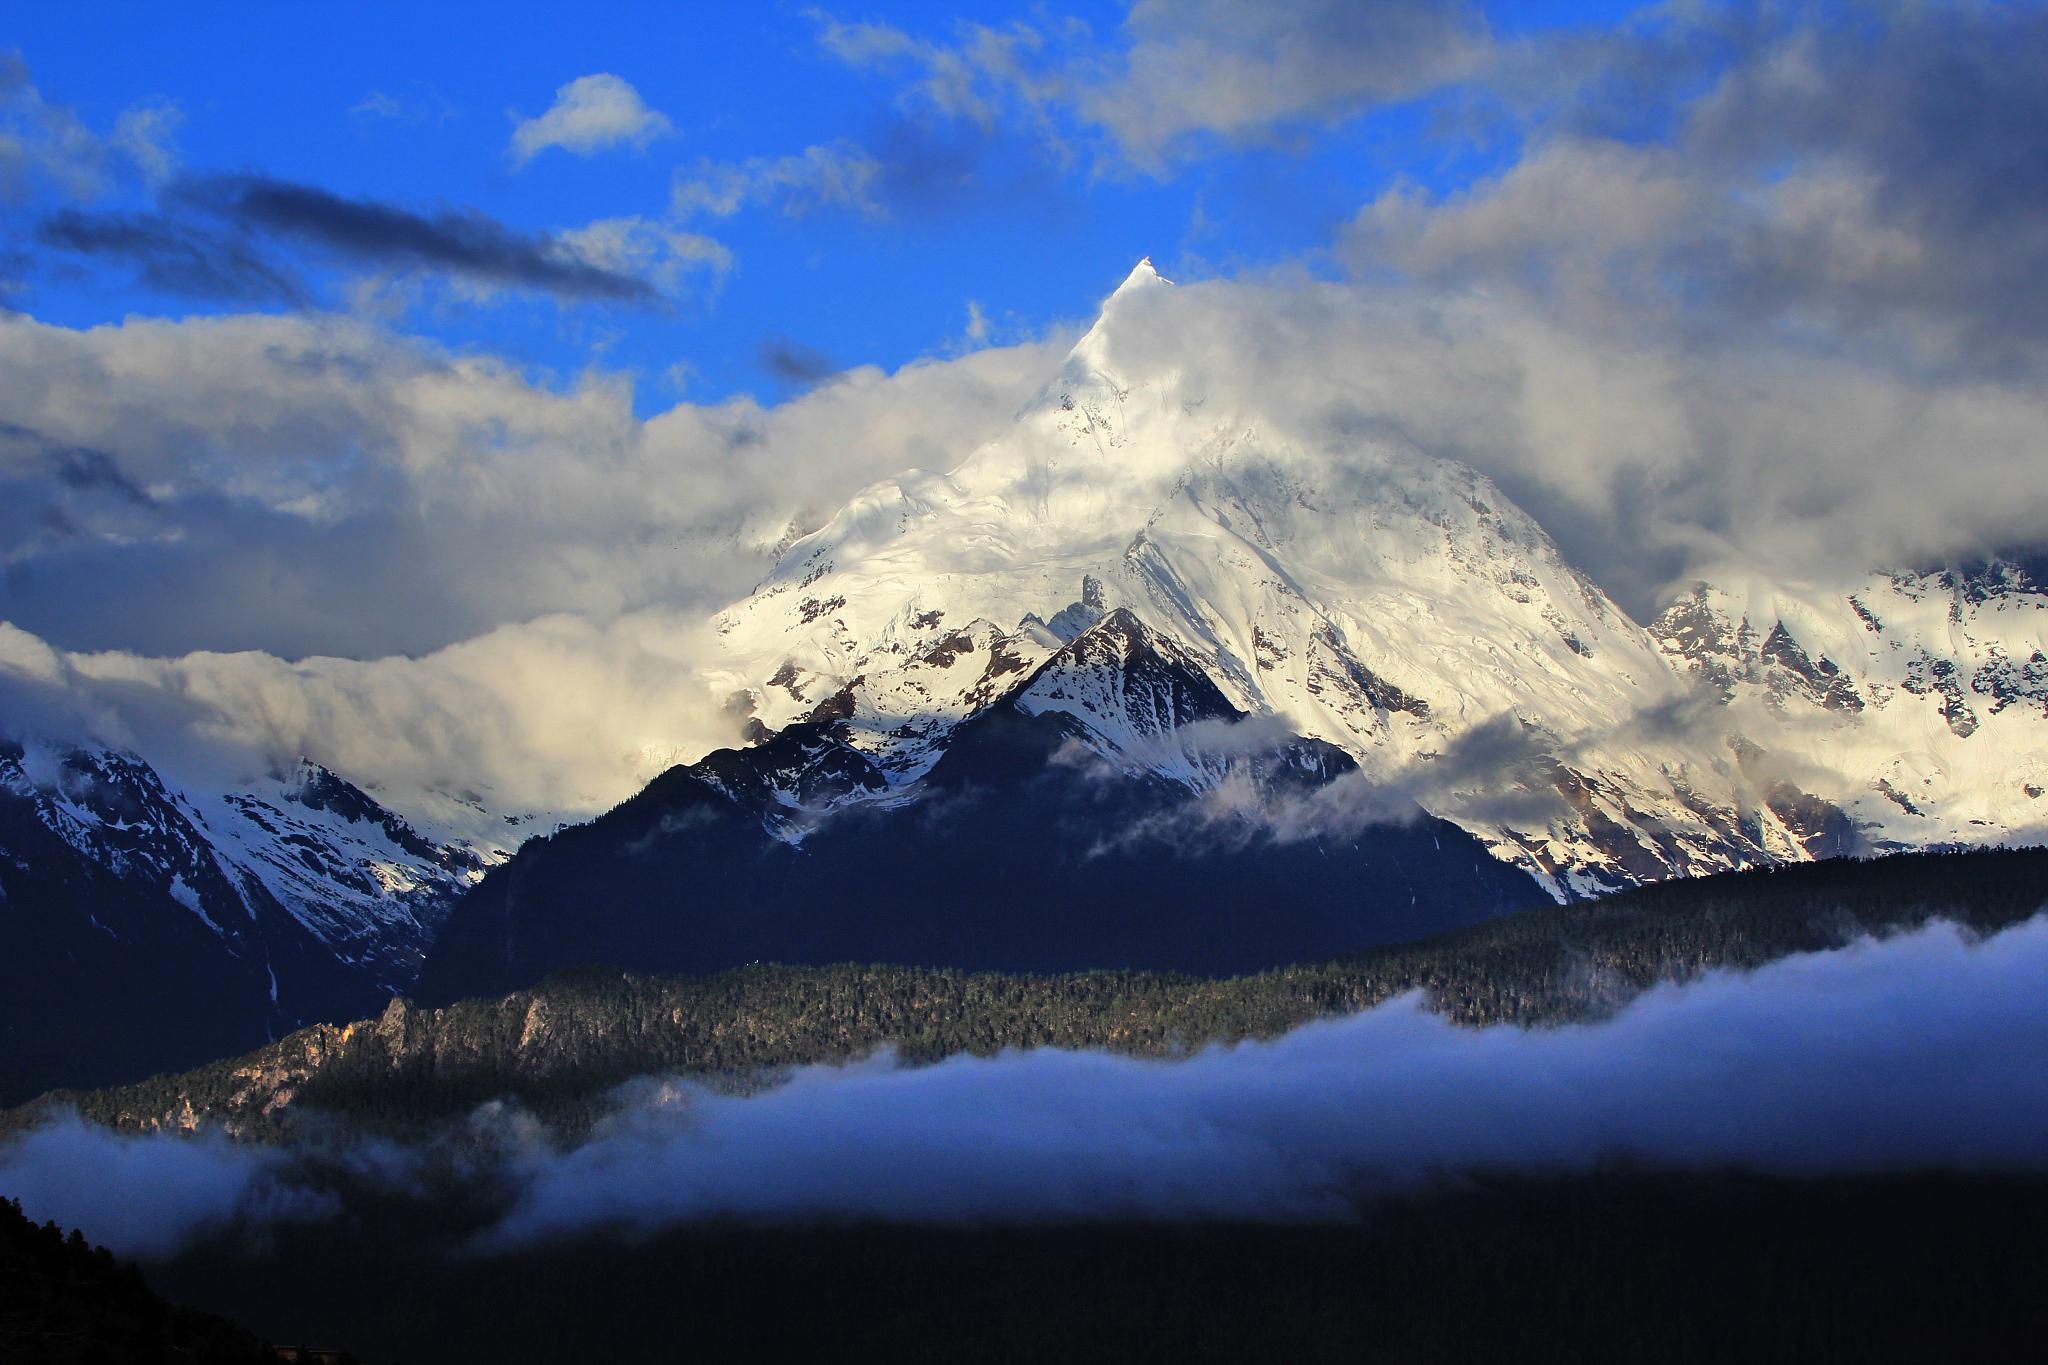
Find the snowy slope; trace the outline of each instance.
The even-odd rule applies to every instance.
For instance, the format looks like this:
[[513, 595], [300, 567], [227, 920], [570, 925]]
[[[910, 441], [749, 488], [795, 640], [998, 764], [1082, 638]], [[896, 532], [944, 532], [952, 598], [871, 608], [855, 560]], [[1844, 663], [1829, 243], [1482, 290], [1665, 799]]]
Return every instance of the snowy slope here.
[[1659, 617], [1651, 630], [1681, 667], [1726, 699], [1757, 743], [1802, 767], [1802, 781], [1848, 813], [1871, 845], [1907, 847], [2048, 839], [2048, 596], [2041, 583], [2016, 564], [1994, 562], [1968, 570], [1873, 574], [1845, 587], [1773, 584], [1731, 574], [1698, 586]]

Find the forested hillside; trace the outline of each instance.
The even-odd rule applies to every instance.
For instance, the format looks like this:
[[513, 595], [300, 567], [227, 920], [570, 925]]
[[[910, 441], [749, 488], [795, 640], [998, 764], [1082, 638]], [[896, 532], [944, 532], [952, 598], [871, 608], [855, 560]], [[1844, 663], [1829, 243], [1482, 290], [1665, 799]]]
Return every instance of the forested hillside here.
[[674, 1072], [744, 1089], [775, 1068], [852, 1058], [891, 1045], [912, 1061], [1025, 1047], [1105, 1048], [1138, 1055], [1169, 1055], [1212, 1043], [1273, 1036], [1313, 1019], [1357, 1011], [1415, 989], [1458, 1023], [1543, 1025], [1601, 1017], [1649, 986], [1717, 968], [1741, 968], [1943, 918], [1986, 932], [2029, 918], [2048, 900], [2048, 850], [1901, 855], [1758, 870], [1649, 887], [1591, 903], [1539, 908], [1438, 937], [1340, 959], [1221, 980], [1125, 971], [1037, 977], [898, 967], [758, 965], [706, 977], [649, 977], [588, 968], [559, 974], [532, 990], [427, 1011], [396, 1001], [378, 1020], [305, 1029], [242, 1058], [91, 1094], [57, 1092], [0, 1120], [15, 1128], [62, 1104], [95, 1121], [137, 1131], [217, 1123], [242, 1136], [278, 1138], [306, 1113], [335, 1113], [388, 1131], [426, 1127], [496, 1097], [519, 1101], [555, 1124], [573, 1127], [598, 1112], [609, 1089], [636, 1076]]

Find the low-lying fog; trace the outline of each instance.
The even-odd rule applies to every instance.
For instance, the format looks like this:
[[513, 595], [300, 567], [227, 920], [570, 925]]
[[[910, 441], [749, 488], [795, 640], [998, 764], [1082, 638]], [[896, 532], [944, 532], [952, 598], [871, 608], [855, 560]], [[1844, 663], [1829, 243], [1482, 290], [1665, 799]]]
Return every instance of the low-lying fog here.
[[[1610, 1162], [1802, 1172], [2048, 1167], [2048, 917], [1977, 942], [1948, 925], [1650, 991], [1605, 1023], [1540, 1030], [1456, 1028], [1408, 996], [1359, 1016], [1308, 1025], [1274, 1042], [1212, 1048], [1178, 1062], [1042, 1049], [907, 1068], [891, 1058], [801, 1069], [775, 1088], [741, 1098], [651, 1079], [623, 1089], [614, 1113], [580, 1144], [559, 1148], [527, 1117], [494, 1105], [472, 1117], [460, 1161], [499, 1194], [501, 1213], [475, 1243], [483, 1251], [588, 1231], [644, 1232], [698, 1217], [869, 1217], [917, 1220], [1344, 1216], [1375, 1190], [1478, 1168], [1570, 1171]], [[345, 1201], [304, 1155], [207, 1138], [117, 1136], [70, 1119], [50, 1123], [0, 1151], [0, 1186], [37, 1219], [54, 1219], [130, 1255], [161, 1255], [221, 1225], [335, 1217]], [[350, 1180], [428, 1199], [430, 1152], [366, 1138], [341, 1145]]]

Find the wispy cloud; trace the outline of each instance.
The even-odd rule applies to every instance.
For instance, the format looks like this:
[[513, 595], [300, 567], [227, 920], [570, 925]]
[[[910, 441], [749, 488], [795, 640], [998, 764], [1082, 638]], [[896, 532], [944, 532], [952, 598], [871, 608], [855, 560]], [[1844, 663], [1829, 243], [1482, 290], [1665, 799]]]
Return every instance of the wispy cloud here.
[[1098, 34], [1079, 21], [1042, 18], [996, 26], [961, 20], [944, 36], [924, 36], [882, 21], [845, 21], [822, 9], [810, 9], [823, 49], [851, 67], [900, 77], [905, 105], [941, 118], [967, 120], [987, 130], [1009, 122], [1025, 129], [1059, 162], [1071, 161], [1077, 142], [1092, 140], [1102, 162], [1166, 174], [1179, 162], [1215, 148], [1264, 141], [1297, 129], [1325, 127], [1377, 108], [1412, 100], [1471, 76], [1485, 65], [1493, 48], [1485, 23], [1472, 7], [1454, 0], [1404, 0], [1363, 6], [1339, 0], [1288, 0], [1248, 7], [1224, 0], [1142, 0], [1114, 34]]
[[106, 135], [96, 134], [72, 108], [44, 96], [20, 52], [0, 50], [0, 202], [29, 202], [54, 195], [58, 200], [85, 201], [103, 196], [125, 176], [160, 182], [177, 170], [174, 136], [183, 116], [179, 106], [169, 100], [151, 100], [124, 110]]
[[520, 232], [475, 210], [453, 210], [424, 214], [376, 200], [348, 198], [314, 186], [256, 176], [232, 176], [190, 181], [179, 187], [176, 197], [226, 221], [276, 237], [295, 240], [361, 263], [431, 268], [495, 285], [531, 288], [569, 298], [641, 303], [656, 302], [659, 293], [646, 280], [592, 263], [549, 234]]
[[805, 387], [815, 384], [831, 376], [839, 367], [823, 352], [787, 337], [778, 337], [765, 339], [759, 347], [758, 356], [762, 368], [780, 382]]
[[404, 94], [397, 94], [381, 89], [371, 89], [347, 112], [356, 119], [407, 124], [443, 123], [460, 116], [460, 112], [439, 89], [424, 83], [414, 83]]
[[141, 283], [173, 295], [254, 304], [304, 305], [309, 294], [295, 270], [244, 236], [212, 225], [150, 212], [96, 211], [72, 208], [59, 210], [45, 218], [36, 228], [37, 241], [47, 247], [100, 260], [126, 263]]
[[800, 153], [774, 157], [757, 157], [734, 163], [702, 162], [677, 176], [672, 193], [672, 207], [677, 218], [685, 221], [698, 216], [729, 217], [745, 208], [769, 203], [794, 216], [825, 208], [841, 209], [868, 216], [883, 216], [885, 211], [874, 195], [883, 167], [873, 156], [853, 142], [841, 141], [807, 147]]

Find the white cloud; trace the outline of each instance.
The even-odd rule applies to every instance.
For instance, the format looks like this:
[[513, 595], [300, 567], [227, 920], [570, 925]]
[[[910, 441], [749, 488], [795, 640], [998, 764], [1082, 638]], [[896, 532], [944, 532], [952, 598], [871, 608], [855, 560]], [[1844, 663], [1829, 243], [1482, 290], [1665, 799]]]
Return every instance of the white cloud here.
[[1090, 129], [1106, 141], [1111, 160], [1159, 172], [1210, 142], [1241, 143], [1262, 140], [1300, 125], [1331, 125], [1373, 108], [1423, 95], [1475, 73], [1492, 52], [1484, 24], [1467, 5], [1443, 0], [1385, 0], [1369, 5], [1343, 0], [1274, 0], [1253, 6], [1225, 0], [1138, 0], [1115, 38], [1104, 40], [1079, 21], [1014, 22], [1001, 28], [965, 21], [954, 23], [949, 40], [920, 37], [886, 22], [845, 22], [813, 9], [822, 48], [854, 69], [909, 73], [902, 101], [946, 118], [967, 120], [987, 130], [1008, 122], [1028, 130], [1056, 160], [1069, 161], [1077, 132]]
[[421, 656], [357, 660], [317, 656], [291, 661], [258, 652], [202, 653], [158, 659], [124, 652], [66, 653], [0, 622], [0, 681], [13, 733], [40, 722], [138, 748], [172, 779], [202, 789], [227, 790], [296, 755], [306, 755], [377, 788], [397, 807], [416, 816], [433, 809], [430, 793], [472, 793], [496, 812], [544, 811], [586, 816], [607, 808], [676, 762], [737, 737], [732, 722], [690, 669], [707, 649], [700, 615], [650, 607], [601, 620], [563, 614], [504, 626]]
[[730, 249], [713, 238], [634, 214], [596, 220], [580, 228], [561, 231], [554, 235], [560, 246], [592, 264], [609, 271], [648, 279], [666, 294], [673, 296], [688, 273], [707, 273], [714, 287], [731, 270], [735, 260]]
[[735, 163], [700, 162], [693, 171], [677, 176], [671, 203], [676, 218], [686, 221], [697, 216], [730, 217], [744, 207], [761, 203], [779, 203], [785, 213], [796, 215], [823, 208], [843, 209], [872, 217], [884, 216], [884, 210], [873, 194], [882, 169], [880, 163], [857, 144], [845, 141], [809, 146], [800, 153], [776, 157], [758, 157]]
[[548, 148], [559, 148], [581, 156], [621, 145], [640, 147], [675, 130], [665, 115], [646, 106], [636, 89], [622, 78], [604, 72], [577, 78], [558, 89], [555, 102], [544, 114], [517, 122], [512, 135], [512, 152], [521, 165]]
[[[247, 317], [66, 329], [17, 319], [0, 324], [0, 548], [14, 624], [77, 651], [136, 654], [135, 680], [176, 693], [204, 673], [222, 714], [237, 710], [220, 664], [184, 664], [194, 648], [380, 660], [359, 670], [245, 662], [251, 689], [348, 687], [318, 723], [226, 725], [241, 738], [330, 759], [356, 779], [400, 788], [428, 777], [519, 792], [522, 804], [581, 809], [629, 794], [641, 748], [697, 751], [724, 736], [713, 698], [642, 707], [641, 668], [668, 669], [693, 638], [684, 623], [746, 592], [793, 520], [806, 530], [866, 483], [909, 467], [948, 469], [1003, 425], [1057, 364], [1058, 344], [994, 347], [888, 374], [863, 366], [782, 405], [686, 403], [641, 422], [626, 377], [593, 373], [554, 389], [484, 356], [453, 356], [347, 319]], [[1339, 467], [1353, 442], [1384, 432], [1492, 475], [1639, 615], [1656, 610], [1665, 584], [1735, 558], [1811, 580], [2034, 539], [2048, 519], [2048, 490], [2037, 477], [2048, 397], [2028, 376], [1944, 375], [1778, 339], [1728, 338], [1551, 307], [1546, 296], [1411, 283], [1331, 284], [1284, 276], [1180, 285], [1119, 319], [1117, 362], [1137, 374], [1178, 370], [1216, 413], [1252, 412]], [[465, 661], [530, 649], [551, 657], [568, 628], [538, 618], [576, 621], [605, 667], [577, 678], [569, 706], [618, 697], [619, 729], [589, 739], [588, 764], [573, 758], [574, 730], [461, 689], [487, 681]], [[677, 230], [626, 219], [592, 225], [579, 248], [658, 268]], [[1455, 256], [1497, 240], [1485, 211], [1434, 219], [1414, 241]], [[387, 705], [417, 735], [418, 764], [380, 738], [339, 735], [341, 721], [376, 729]], [[486, 741], [480, 718], [568, 738]], [[1662, 209], [1613, 222], [1615, 238], [1653, 234]], [[488, 638], [491, 645], [424, 665], [446, 646]], [[249, 716], [297, 713], [267, 702]], [[1595, 159], [1593, 184], [1617, 180]]]
[[[907, 466], [945, 464], [995, 433], [1056, 360], [1056, 344], [994, 348], [889, 373], [858, 366], [817, 391], [767, 409], [749, 399], [677, 406], [645, 422], [634, 417], [629, 380], [594, 373], [563, 389], [544, 388], [488, 357], [456, 357], [350, 319], [312, 316], [148, 321], [78, 331], [17, 319], [0, 323], [0, 566], [9, 575], [7, 673], [42, 697], [71, 688], [86, 727], [157, 757], [183, 753], [232, 767], [309, 754], [404, 801], [427, 787], [490, 789], [507, 807], [594, 811], [625, 797], [652, 771], [731, 737], [719, 703], [686, 680], [704, 653], [697, 623], [751, 586], [795, 518], [806, 528], [863, 485]], [[49, 654], [39, 634], [76, 652]]]
[[409, 124], [440, 123], [459, 117], [460, 112], [437, 87], [416, 81], [405, 95], [396, 95], [381, 89], [373, 89], [347, 111], [353, 117], [364, 120], [379, 120]]
[[68, 107], [47, 100], [32, 79], [31, 72], [19, 53], [0, 50], [0, 202], [25, 200], [38, 193], [51, 192], [73, 199], [92, 199], [108, 187], [105, 147], [100, 139]]
[[334, 1211], [332, 1199], [280, 1179], [289, 1159], [281, 1152], [261, 1152], [214, 1135], [166, 1142], [134, 1138], [67, 1118], [34, 1130], [0, 1152], [0, 1166], [12, 1196], [36, 1207], [62, 1211], [67, 1227], [91, 1227], [93, 1241], [119, 1248], [123, 1255], [148, 1257], [172, 1254], [195, 1236], [240, 1217], [260, 1223], [325, 1217]]
[[1410, 99], [1473, 73], [1488, 53], [1484, 25], [1466, 5], [1435, 0], [1386, 0], [1368, 5], [1346, 0], [1288, 0], [1248, 6], [1228, 0], [1138, 0], [1124, 23], [1128, 47], [1110, 63], [1110, 75], [1087, 84], [1077, 97], [1081, 115], [1109, 131], [1126, 157], [1155, 168], [1203, 135], [1239, 142], [1262, 138], [1295, 124], [1337, 122], [1375, 106]]
[[185, 120], [181, 106], [167, 100], [130, 108], [120, 115], [108, 140], [109, 144], [132, 161], [150, 184], [161, 184], [169, 180], [180, 167], [174, 143], [175, 134]]
[[1060, 54], [1087, 49], [1092, 38], [1085, 24], [1075, 21], [1043, 27], [1019, 21], [999, 29], [965, 20], [953, 25], [955, 42], [924, 40], [882, 22], [844, 22], [817, 8], [807, 13], [819, 26], [819, 41], [828, 53], [853, 68], [889, 71], [907, 68], [916, 74], [903, 94], [903, 102], [928, 108], [946, 117], [967, 120], [987, 130], [1010, 118], [1023, 122], [1062, 160], [1068, 151], [1057, 118], [1073, 94], [1074, 80]]
[[347, 111], [353, 115], [368, 118], [396, 119], [402, 116], [405, 107], [399, 99], [380, 90], [373, 89]]

